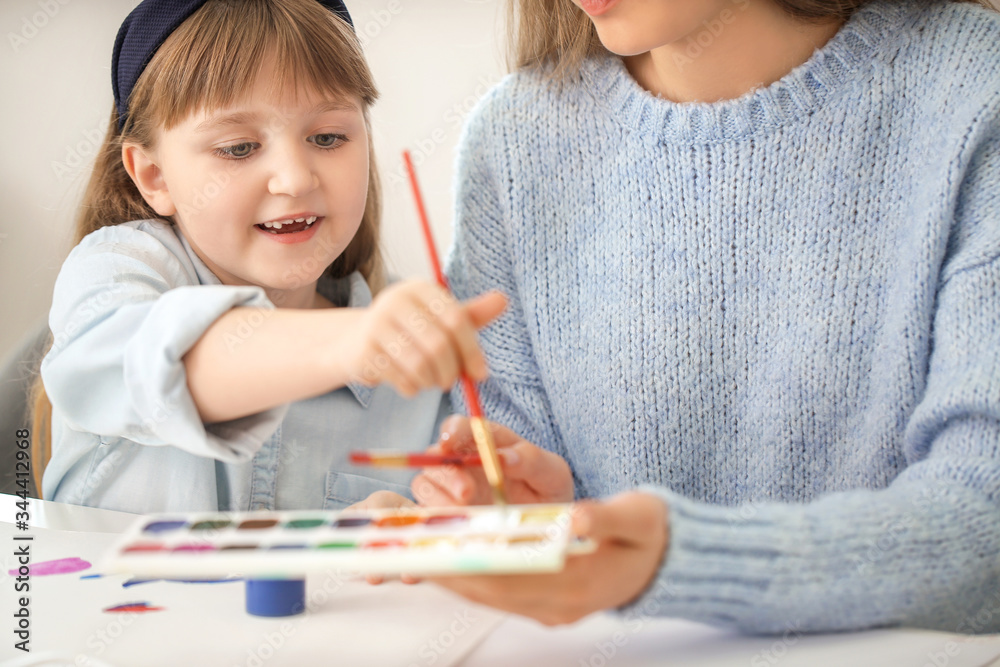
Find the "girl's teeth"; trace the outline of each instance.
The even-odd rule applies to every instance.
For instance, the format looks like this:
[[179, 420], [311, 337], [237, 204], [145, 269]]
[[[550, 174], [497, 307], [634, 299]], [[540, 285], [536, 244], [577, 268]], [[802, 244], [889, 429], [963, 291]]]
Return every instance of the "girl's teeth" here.
[[306, 222], [307, 227], [314, 223], [317, 219], [317, 216], [310, 216], [292, 220], [288, 220], [281, 222], [268, 222], [262, 223], [262, 226], [268, 229], [275, 229], [279, 230], [282, 229], [283, 225], [289, 225], [295, 223]]

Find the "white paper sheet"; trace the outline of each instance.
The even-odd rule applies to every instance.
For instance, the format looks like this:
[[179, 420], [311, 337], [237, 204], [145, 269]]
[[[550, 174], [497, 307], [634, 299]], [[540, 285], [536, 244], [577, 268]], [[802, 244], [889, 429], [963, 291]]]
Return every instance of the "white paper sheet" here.
[[804, 635], [793, 628], [781, 636], [753, 637], [688, 621], [648, 617], [626, 621], [612, 615], [594, 615], [572, 626], [560, 628], [546, 628], [521, 617], [511, 617], [472, 652], [468, 660], [469, 667], [508, 667], [512, 665], [568, 665], [575, 667], [984, 667], [1000, 658], [1000, 636], [971, 636], [903, 629], [820, 635]]
[[[247, 667], [329, 664], [357, 666], [447, 667], [455, 665], [503, 619], [503, 615], [467, 602], [431, 585], [408, 586], [395, 582], [376, 587], [329, 572], [307, 578], [307, 614], [276, 619], [256, 618], [244, 612], [244, 582], [204, 584], [158, 582], [122, 587], [128, 576], [119, 575], [83, 580], [80, 576], [98, 573], [93, 569], [69, 574], [30, 577], [31, 646], [33, 654], [55, 653], [72, 665], [102, 667], [178, 666]], [[8, 571], [18, 566], [13, 554], [13, 535], [32, 534], [31, 561], [37, 562], [76, 557], [95, 563], [117, 536], [111, 534], [31, 529], [24, 534], [5, 522], [0, 527], [3, 569], [0, 579], [0, 615], [8, 627], [18, 600]], [[104, 608], [139, 601], [163, 608], [161, 612], [104, 613]], [[0, 652], [0, 661], [26, 656], [13, 648], [15, 638], [5, 626]]]

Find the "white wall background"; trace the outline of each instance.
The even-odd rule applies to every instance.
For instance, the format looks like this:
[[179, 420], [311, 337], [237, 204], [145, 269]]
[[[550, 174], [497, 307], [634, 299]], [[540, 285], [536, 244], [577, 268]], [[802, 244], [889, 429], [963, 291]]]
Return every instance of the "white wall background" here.
[[[0, 87], [3, 103], [0, 107], [0, 335], [0, 360], [29, 331], [46, 319], [55, 275], [69, 248], [73, 215], [111, 105], [110, 56], [117, 27], [138, 0], [0, 0]], [[400, 151], [409, 147], [414, 154], [439, 248], [443, 251], [451, 240], [450, 193], [454, 149], [463, 118], [479, 96], [503, 75], [504, 0], [346, 0], [362, 38], [382, 96], [373, 113], [374, 138], [382, 171], [385, 194], [384, 243], [390, 270], [399, 276], [430, 276], [408, 186], [403, 179]]]
[[[70, 248], [73, 216], [111, 109], [110, 59], [117, 28], [139, 0], [0, 0], [0, 81], [3, 102], [0, 106], [0, 327], [0, 359], [47, 317], [55, 275]], [[346, 0], [382, 96], [373, 110], [373, 133], [384, 185], [384, 244], [389, 268], [395, 275], [431, 277], [409, 188], [402, 169], [401, 150], [411, 149], [439, 247], [442, 253], [451, 241], [451, 182], [453, 158], [462, 120], [478, 98], [503, 75], [504, 0]]]

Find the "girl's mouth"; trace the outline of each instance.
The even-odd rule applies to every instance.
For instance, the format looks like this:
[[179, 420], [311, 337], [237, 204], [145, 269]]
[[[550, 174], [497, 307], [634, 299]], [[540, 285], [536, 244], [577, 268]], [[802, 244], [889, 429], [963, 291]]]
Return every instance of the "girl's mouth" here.
[[254, 226], [266, 239], [282, 244], [296, 244], [309, 241], [315, 234], [317, 229], [325, 220], [324, 216], [309, 215], [292, 217], [284, 219], [262, 223]]
[[267, 233], [275, 235], [292, 234], [304, 231], [310, 228], [317, 220], [318, 216], [309, 216], [291, 219], [293, 218], [271, 222], [267, 222], [256, 225], [257, 228]]

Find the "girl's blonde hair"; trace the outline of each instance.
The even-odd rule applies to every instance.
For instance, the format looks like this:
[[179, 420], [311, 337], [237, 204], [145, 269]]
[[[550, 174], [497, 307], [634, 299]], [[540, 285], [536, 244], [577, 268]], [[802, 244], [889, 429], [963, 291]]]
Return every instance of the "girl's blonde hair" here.
[[[512, 70], [548, 66], [554, 78], [563, 78], [577, 71], [583, 60], [593, 55], [610, 53], [602, 44], [593, 23], [586, 13], [569, 0], [508, 0], [508, 60]], [[787, 13], [804, 21], [845, 20], [870, 0], [772, 0]], [[962, 2], [971, 2], [993, 9], [987, 0], [952, 0]]]
[[[209, 0], [174, 31], [158, 49], [139, 78], [131, 94], [122, 131], [118, 129], [118, 115], [113, 105], [108, 127], [76, 217], [74, 244], [99, 228], [139, 219], [160, 218], [139, 193], [122, 163], [122, 145], [127, 142], [152, 149], [159, 128], [170, 129], [198, 109], [215, 110], [240, 101], [255, 84], [259, 73], [270, 58], [278, 75], [270, 84], [272, 94], [308, 90], [335, 97], [353, 96], [360, 99], [370, 139], [369, 108], [379, 95], [357, 38], [349, 25], [315, 0]], [[372, 143], [369, 139], [369, 169], [366, 205], [358, 232], [343, 253], [326, 270], [326, 275], [338, 279], [359, 270], [375, 294], [384, 284], [384, 271], [379, 244], [381, 209], [380, 185]], [[39, 375], [31, 396], [36, 490], [41, 497], [41, 475], [51, 455], [51, 406]]]

